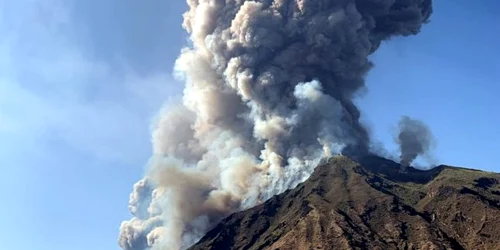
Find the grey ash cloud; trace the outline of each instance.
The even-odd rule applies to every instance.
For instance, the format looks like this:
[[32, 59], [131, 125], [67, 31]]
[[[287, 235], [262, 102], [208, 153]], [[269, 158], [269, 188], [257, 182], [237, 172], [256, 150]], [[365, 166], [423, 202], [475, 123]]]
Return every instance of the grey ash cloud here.
[[401, 154], [400, 155], [400, 163], [403, 170], [408, 166], [419, 156], [428, 154], [431, 148], [434, 144], [435, 140], [431, 131], [429, 127], [421, 121], [405, 116], [403, 116], [399, 122], [398, 127], [398, 132], [397, 136], [395, 140], [399, 146]]
[[369, 134], [360, 121], [361, 113], [352, 100], [365, 85], [364, 77], [373, 65], [367, 57], [378, 49], [381, 42], [395, 36], [408, 36], [417, 34], [432, 12], [431, 0], [188, 0], [189, 10], [185, 13], [183, 26], [190, 34], [191, 46], [182, 50], [175, 67], [176, 75], [186, 82], [182, 102], [172, 104], [163, 111], [154, 127], [152, 142], [154, 151], [146, 178], [153, 191], [149, 192], [139, 184], [130, 202], [135, 218], [122, 223], [119, 244], [122, 249], [131, 250], [154, 249], [184, 249], [193, 243], [222, 218], [236, 211], [253, 206], [280, 192], [293, 187], [308, 177], [321, 157], [330, 153], [366, 154], [370, 145]]

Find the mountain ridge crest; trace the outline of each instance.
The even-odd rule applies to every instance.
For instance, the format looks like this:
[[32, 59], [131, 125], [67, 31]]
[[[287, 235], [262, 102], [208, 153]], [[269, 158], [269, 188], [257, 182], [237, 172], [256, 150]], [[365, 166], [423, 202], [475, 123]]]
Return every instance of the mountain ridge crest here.
[[421, 170], [409, 167], [405, 173], [401, 173], [399, 164], [377, 156], [367, 156], [355, 161], [345, 156], [336, 156], [324, 160], [315, 170], [308, 180], [294, 188], [273, 197], [262, 204], [247, 210], [230, 215], [208, 233], [190, 249], [244, 249], [248, 250], [267, 249], [447, 249], [500, 249], [500, 239], [495, 235], [500, 235], [500, 174], [443, 165], [427, 170]]

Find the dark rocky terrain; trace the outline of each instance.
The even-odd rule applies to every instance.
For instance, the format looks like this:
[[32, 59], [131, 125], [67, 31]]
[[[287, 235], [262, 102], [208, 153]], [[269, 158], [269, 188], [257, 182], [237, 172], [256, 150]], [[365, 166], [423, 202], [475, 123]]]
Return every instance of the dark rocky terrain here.
[[344, 156], [339, 156], [330, 159], [316, 168], [315, 172], [306, 182], [251, 209], [234, 214], [226, 218], [190, 249], [270, 249], [274, 250], [299, 249], [486, 249], [500, 249], [500, 174], [447, 166], [440, 166], [427, 171], [408, 168], [406, 173], [399, 173], [399, 163], [373, 156], [361, 159], [356, 162]]

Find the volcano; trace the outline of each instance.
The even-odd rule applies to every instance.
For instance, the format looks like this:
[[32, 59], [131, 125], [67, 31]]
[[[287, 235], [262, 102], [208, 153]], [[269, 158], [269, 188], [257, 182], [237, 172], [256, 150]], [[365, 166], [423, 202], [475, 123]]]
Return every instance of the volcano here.
[[189, 249], [244, 249], [248, 250], [267, 249], [277, 250], [292, 249], [468, 249], [500, 249], [500, 174], [442, 165], [429, 170], [421, 170], [409, 167], [404, 174], [399, 171], [400, 164], [373, 155], [354, 160], [344, 156], [337, 156], [325, 160], [317, 167], [309, 179], [295, 188], [273, 197], [264, 203], [253, 208], [230, 215], [210, 231], [196, 244]]

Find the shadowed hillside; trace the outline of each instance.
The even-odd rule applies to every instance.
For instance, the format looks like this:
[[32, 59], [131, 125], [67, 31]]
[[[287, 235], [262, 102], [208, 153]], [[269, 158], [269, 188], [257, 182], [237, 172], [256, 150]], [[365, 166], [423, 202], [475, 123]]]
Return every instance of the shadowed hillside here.
[[263, 204], [248, 210], [231, 215], [212, 230], [191, 249], [440, 249], [500, 249], [500, 174], [447, 166], [440, 166], [427, 171], [408, 168], [406, 173], [399, 173], [399, 164], [376, 156], [364, 157], [356, 162], [344, 156], [331, 158], [319, 166], [308, 180], [294, 189], [272, 198]]

